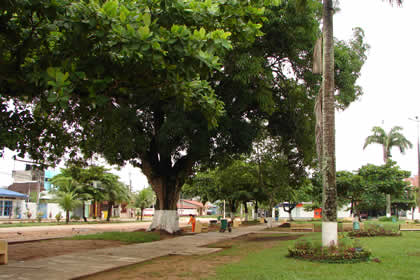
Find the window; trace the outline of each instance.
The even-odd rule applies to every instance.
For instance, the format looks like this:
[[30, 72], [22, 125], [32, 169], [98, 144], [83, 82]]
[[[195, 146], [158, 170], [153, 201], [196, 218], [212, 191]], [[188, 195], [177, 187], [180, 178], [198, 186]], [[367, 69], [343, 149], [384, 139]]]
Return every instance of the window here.
[[12, 201], [4, 201], [3, 204], [4, 202], [3, 212], [3, 216], [8, 216], [12, 215]]
[[4, 215], [3, 214], [3, 202], [4, 201], [0, 200], [0, 216]]

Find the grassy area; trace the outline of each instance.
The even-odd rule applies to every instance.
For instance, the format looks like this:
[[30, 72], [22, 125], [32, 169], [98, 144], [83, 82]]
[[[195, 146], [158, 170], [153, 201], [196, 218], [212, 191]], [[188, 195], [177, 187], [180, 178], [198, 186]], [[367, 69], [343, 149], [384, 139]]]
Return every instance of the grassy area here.
[[104, 232], [104, 233], [81, 235], [74, 236], [70, 238], [65, 238], [71, 240], [106, 240], [119, 241], [129, 243], [144, 243], [148, 242], [157, 241], [161, 239], [159, 233], [149, 232]]
[[[310, 262], [287, 258], [287, 246], [294, 244], [294, 241], [283, 242], [273, 248], [250, 254], [239, 262], [225, 265], [218, 268], [216, 276], [207, 279], [220, 279], [227, 280], [231, 279], [270, 280], [282, 279], [329, 280], [342, 279], [347, 280], [398, 279], [408, 279], [406, 280], [418, 279], [418, 275], [420, 263], [420, 233], [414, 232], [405, 232], [402, 237], [386, 237], [364, 238], [359, 240], [364, 247], [371, 249], [373, 253], [373, 258], [377, 258], [380, 262], [372, 262], [353, 264], [326, 264]], [[316, 233], [309, 236], [320, 239], [320, 234]]]
[[[65, 221], [62, 221], [58, 223], [56, 222], [40, 222], [42, 223], [36, 222], [34, 222], [30, 221], [32, 222], [28, 222], [8, 223], [0, 223], [0, 228], [19, 227], [23, 227], [44, 226], [51, 226], [62, 225], [66, 225]], [[106, 220], [104, 221], [90, 221], [86, 222], [82, 221], [72, 221], [67, 225], [77, 225], [96, 224], [100, 224], [121, 223], [127, 223], [128, 221], [112, 221], [108, 222]], [[130, 221], [128, 222], [133, 223], [135, 222], [138, 223], [142, 221]], [[144, 221], [142, 222], [147, 222], [148, 221]]]

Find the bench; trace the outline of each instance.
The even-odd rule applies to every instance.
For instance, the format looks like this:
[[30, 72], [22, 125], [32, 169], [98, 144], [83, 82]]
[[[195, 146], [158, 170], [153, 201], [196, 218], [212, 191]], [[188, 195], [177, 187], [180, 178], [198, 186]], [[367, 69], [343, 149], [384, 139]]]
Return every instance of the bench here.
[[311, 230], [309, 231], [314, 232], [314, 224], [291, 224], [290, 227], [291, 231], [298, 230]]
[[195, 231], [194, 231], [195, 233], [208, 232], [208, 223], [204, 223], [199, 221], [197, 221], [195, 227]]
[[420, 224], [400, 224], [399, 226], [399, 230], [402, 231], [420, 231]]
[[234, 219], [233, 222], [233, 226], [234, 228], [238, 228], [241, 224], [242, 223], [240, 219]]
[[0, 240], [0, 265], [3, 264], [7, 264], [8, 262], [8, 244], [7, 240]]

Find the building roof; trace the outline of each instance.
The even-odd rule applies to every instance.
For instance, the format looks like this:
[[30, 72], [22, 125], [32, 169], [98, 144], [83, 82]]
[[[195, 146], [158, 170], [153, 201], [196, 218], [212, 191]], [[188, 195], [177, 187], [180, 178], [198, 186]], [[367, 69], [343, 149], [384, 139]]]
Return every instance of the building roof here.
[[191, 204], [197, 207], [204, 207], [202, 203], [197, 201], [191, 200], [182, 199], [181, 201], [184, 203], [186, 203]]
[[22, 198], [26, 198], [27, 196], [27, 195], [16, 192], [6, 189], [0, 188], [0, 197], [5, 197]]
[[177, 206], [178, 209], [192, 209], [203, 208], [203, 204], [199, 202], [190, 200], [180, 199], [182, 200], [178, 201]]
[[39, 190], [42, 191], [44, 190], [44, 186], [38, 182], [32, 182], [34, 181], [30, 182], [16, 182], [9, 186], [8, 189], [9, 190], [23, 194], [28, 194], [31, 192], [38, 192]]

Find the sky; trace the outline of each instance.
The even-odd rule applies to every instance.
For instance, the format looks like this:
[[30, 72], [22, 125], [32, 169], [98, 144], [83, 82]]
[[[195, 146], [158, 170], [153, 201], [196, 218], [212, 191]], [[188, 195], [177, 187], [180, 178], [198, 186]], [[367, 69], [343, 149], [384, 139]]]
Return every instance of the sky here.
[[[390, 6], [387, 1], [375, 0], [340, 0], [340, 12], [334, 16], [334, 36], [341, 40], [349, 40], [352, 36], [352, 28], [361, 27], [365, 32], [365, 40], [371, 47], [360, 78], [357, 82], [363, 89], [364, 95], [345, 110], [336, 114], [336, 156], [337, 170], [355, 171], [362, 166], [369, 163], [378, 165], [383, 164], [382, 149], [381, 145], [370, 145], [363, 151], [363, 145], [366, 137], [370, 135], [372, 127], [381, 125], [387, 132], [394, 126], [401, 126], [407, 139], [413, 143], [413, 148], [401, 155], [398, 149], [392, 149], [392, 157], [402, 169], [417, 174], [417, 123], [408, 119], [420, 115], [420, 89], [416, 89], [416, 81], [420, 81], [420, 54], [419, 50], [420, 40], [418, 29], [420, 25], [420, 0], [405, 0], [403, 7]], [[139, 190], [148, 185], [146, 178], [141, 173], [140, 169], [130, 166], [126, 166], [120, 170], [113, 169], [112, 172], [120, 176], [124, 183], [129, 184], [130, 180], [134, 190]], [[11, 170], [23, 170], [25, 165], [20, 162], [15, 162], [10, 158], [14, 155], [9, 150], [0, 160], [0, 188], [12, 184]]]
[[343, 112], [336, 112], [336, 154], [337, 170], [344, 170], [353, 171], [368, 163], [377, 164], [383, 164], [382, 146], [372, 144], [363, 151], [363, 145], [367, 136], [371, 135], [372, 126], [382, 126], [387, 132], [394, 126], [402, 126], [405, 137], [413, 143], [413, 148], [402, 155], [397, 148], [392, 150], [392, 157], [402, 169], [417, 174], [417, 123], [408, 119], [420, 115], [420, 92], [415, 83], [420, 80], [419, 74], [420, 58], [419, 48], [420, 40], [418, 29], [420, 25], [420, 18], [417, 14], [420, 10], [420, 0], [405, 0], [403, 7], [391, 6], [388, 1], [374, 0], [339, 0], [341, 11], [334, 16], [334, 33], [336, 38], [343, 40], [351, 38], [353, 27], [361, 27], [365, 32], [365, 40], [370, 46], [367, 60], [362, 70], [362, 74], [357, 83], [363, 88], [364, 95]]

